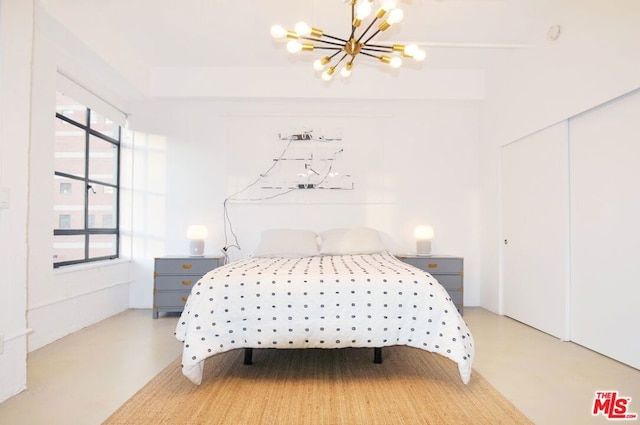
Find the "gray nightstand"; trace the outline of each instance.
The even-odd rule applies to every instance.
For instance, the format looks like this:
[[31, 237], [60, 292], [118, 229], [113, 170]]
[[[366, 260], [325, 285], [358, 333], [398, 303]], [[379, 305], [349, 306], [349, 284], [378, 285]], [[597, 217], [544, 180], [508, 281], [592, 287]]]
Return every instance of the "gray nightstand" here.
[[430, 255], [429, 256], [409, 255], [399, 254], [395, 256], [400, 260], [415, 267], [428, 272], [436, 278], [447, 291], [453, 302], [462, 316], [464, 307], [463, 298], [463, 278], [464, 274], [463, 269], [464, 262], [463, 257]]
[[154, 281], [153, 319], [157, 319], [160, 312], [182, 312], [193, 285], [205, 274], [211, 270], [223, 265], [223, 257], [213, 256], [192, 257], [188, 256], [166, 256], [155, 258]]

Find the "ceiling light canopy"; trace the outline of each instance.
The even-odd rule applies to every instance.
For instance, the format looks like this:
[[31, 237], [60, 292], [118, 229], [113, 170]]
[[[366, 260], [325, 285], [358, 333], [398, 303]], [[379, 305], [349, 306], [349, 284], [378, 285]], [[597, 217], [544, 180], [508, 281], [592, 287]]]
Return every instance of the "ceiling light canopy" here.
[[[385, 31], [391, 26], [400, 22], [404, 16], [403, 11], [396, 7], [395, 0], [387, 0], [381, 1], [376, 13], [371, 17], [375, 0], [345, 0], [345, 4], [351, 5], [351, 26], [348, 38], [340, 38], [327, 34], [321, 29], [310, 26], [303, 22], [299, 22], [294, 26], [294, 30], [288, 30], [278, 25], [274, 25], [271, 29], [271, 34], [275, 39], [288, 40], [286, 47], [289, 52], [294, 54], [303, 51], [323, 50], [329, 53], [325, 56], [316, 60], [313, 65], [316, 71], [321, 71], [323, 80], [331, 80], [338, 66], [344, 62], [340, 72], [343, 77], [348, 77], [351, 73], [356, 57], [362, 55], [377, 59], [381, 62], [395, 68], [400, 68], [403, 58], [409, 58], [419, 61], [425, 60], [426, 52], [414, 44], [397, 44], [387, 45], [370, 43], [381, 32]], [[362, 22], [368, 18], [372, 20], [362, 31]]]

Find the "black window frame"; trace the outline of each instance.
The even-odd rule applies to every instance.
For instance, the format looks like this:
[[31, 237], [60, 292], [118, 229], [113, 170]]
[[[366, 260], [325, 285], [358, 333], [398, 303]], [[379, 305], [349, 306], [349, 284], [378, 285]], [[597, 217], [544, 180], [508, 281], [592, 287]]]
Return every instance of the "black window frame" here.
[[[68, 265], [88, 263], [119, 258], [120, 252], [120, 176], [121, 154], [122, 127], [118, 124], [117, 140], [91, 128], [92, 112], [98, 113], [87, 106], [86, 111], [86, 123], [80, 123], [58, 112], [55, 113], [56, 118], [76, 127], [84, 132], [85, 163], [84, 176], [80, 176], [54, 170], [54, 176], [82, 182], [86, 190], [85, 195], [90, 191], [94, 190], [92, 185], [101, 185], [105, 187], [112, 187], [116, 192], [114, 217], [116, 225], [112, 228], [89, 228], [89, 196], [84, 197], [84, 229], [66, 229], [54, 228], [53, 232], [54, 236], [84, 236], [84, 259], [57, 262], [54, 257], [53, 267], [57, 268]], [[89, 178], [90, 172], [90, 143], [91, 137], [96, 137], [115, 145], [117, 154], [115, 183], [108, 182]], [[90, 257], [90, 239], [91, 235], [115, 235], [115, 253], [111, 255], [95, 257]]]

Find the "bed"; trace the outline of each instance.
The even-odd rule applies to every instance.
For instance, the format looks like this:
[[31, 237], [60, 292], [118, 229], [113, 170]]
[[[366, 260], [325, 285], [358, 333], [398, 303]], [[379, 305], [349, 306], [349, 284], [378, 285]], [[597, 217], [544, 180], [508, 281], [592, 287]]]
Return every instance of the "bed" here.
[[[473, 336], [445, 290], [433, 276], [395, 258], [378, 242], [372, 229], [357, 229], [361, 233], [354, 238], [354, 229], [335, 229], [338, 243], [332, 244], [331, 232], [324, 232], [317, 247], [302, 248], [297, 230], [287, 236], [279, 229], [268, 238], [264, 232], [259, 247], [251, 257], [235, 261], [210, 271], [195, 284], [176, 327], [175, 337], [183, 342], [182, 373], [195, 384], [201, 384], [205, 360], [214, 355], [236, 349], [274, 348], [279, 349], [369, 347], [378, 349], [395, 345], [406, 345], [442, 355], [457, 363], [461, 379], [466, 384], [470, 380], [474, 351]], [[318, 235], [309, 231], [308, 240], [318, 241]], [[295, 248], [283, 246], [291, 243]]]

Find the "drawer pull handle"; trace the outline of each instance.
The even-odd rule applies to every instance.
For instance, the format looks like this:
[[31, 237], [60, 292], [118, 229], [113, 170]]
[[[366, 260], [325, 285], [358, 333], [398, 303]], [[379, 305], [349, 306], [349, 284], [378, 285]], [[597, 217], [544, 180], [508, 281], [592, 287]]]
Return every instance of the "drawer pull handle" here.
[[429, 269], [437, 268], [438, 267], [438, 263], [429, 263], [428, 266]]
[[183, 280], [181, 283], [182, 285], [187, 286], [191, 286], [192, 282], [191, 280]]
[[181, 299], [183, 302], [186, 302], [188, 298], [187, 296], [182, 296]]
[[182, 268], [187, 270], [192, 268], [192, 265], [190, 264], [184, 264], [183, 263]]

